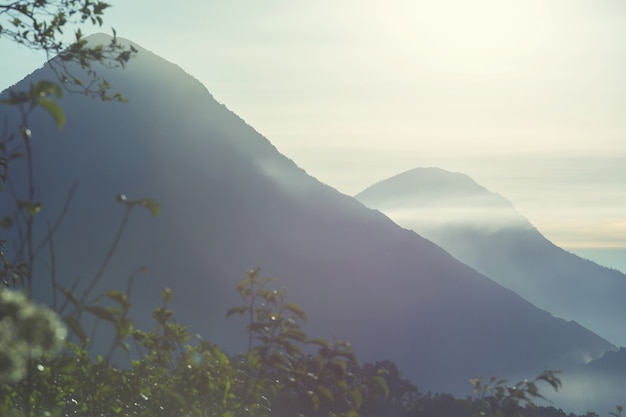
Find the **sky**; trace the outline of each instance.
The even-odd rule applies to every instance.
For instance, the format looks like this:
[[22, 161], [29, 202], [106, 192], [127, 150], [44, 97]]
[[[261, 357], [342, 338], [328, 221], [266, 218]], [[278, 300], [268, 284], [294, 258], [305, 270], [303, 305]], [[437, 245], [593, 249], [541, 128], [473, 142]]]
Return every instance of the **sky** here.
[[[113, 0], [102, 29], [84, 28], [86, 33], [116, 29], [118, 34], [176, 63], [203, 83], [213, 95], [271, 141], [283, 153], [316, 178], [351, 196], [372, 184], [418, 166], [434, 166], [467, 174], [490, 190], [504, 196], [547, 237], [560, 246], [573, 250], [612, 248], [626, 258], [626, 28], [626, 2], [615, 0], [491, 0], [391, 1], [347, 0], [236, 0], [222, 1], [188, 0], [174, 3], [161, 0]], [[0, 62], [0, 86], [9, 86], [42, 64], [44, 57], [0, 40]]]

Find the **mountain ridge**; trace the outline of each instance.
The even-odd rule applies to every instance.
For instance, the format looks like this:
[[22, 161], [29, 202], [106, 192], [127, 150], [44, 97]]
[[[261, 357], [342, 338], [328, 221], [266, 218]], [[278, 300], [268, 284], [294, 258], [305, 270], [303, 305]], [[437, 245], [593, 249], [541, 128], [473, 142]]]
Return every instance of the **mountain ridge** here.
[[[441, 186], [441, 182], [432, 182], [426, 173], [431, 171], [417, 168], [384, 180], [358, 194], [356, 198], [371, 207], [379, 209], [401, 225], [415, 231], [438, 244], [462, 261], [508, 288], [513, 290], [539, 307], [568, 320], [574, 320], [595, 331], [617, 344], [626, 344], [626, 326], [618, 320], [626, 311], [618, 295], [626, 291], [626, 276], [616, 270], [603, 267], [563, 250], [548, 240], [503, 197], [495, 210], [493, 205], [476, 198], [468, 202], [467, 193], [458, 193], [454, 186], [437, 192], [447, 194], [448, 199], [439, 199], [428, 190]], [[447, 181], [454, 182], [457, 175], [437, 168], [438, 176], [447, 176]], [[499, 196], [480, 186], [472, 189], [481, 195]], [[433, 222], [427, 217], [433, 212], [444, 213], [439, 221]], [[449, 204], [455, 204], [454, 209], [450, 209]]]

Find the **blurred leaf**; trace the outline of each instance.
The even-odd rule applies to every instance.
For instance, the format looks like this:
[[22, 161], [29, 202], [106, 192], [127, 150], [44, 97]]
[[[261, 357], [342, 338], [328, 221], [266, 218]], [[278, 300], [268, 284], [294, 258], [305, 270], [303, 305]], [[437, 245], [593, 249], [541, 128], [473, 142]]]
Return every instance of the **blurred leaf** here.
[[120, 304], [124, 309], [128, 309], [130, 306], [127, 295], [121, 291], [117, 290], [111, 290], [106, 293], [107, 296]]
[[307, 323], [307, 318], [305, 312], [298, 306], [294, 304], [290, 303], [285, 303], [284, 306], [285, 309], [290, 311], [297, 315], [304, 323]]
[[309, 391], [308, 394], [310, 398], [314, 409], [317, 410], [319, 407], [320, 400], [316, 393], [312, 392], [314, 391]]
[[164, 288], [162, 291], [162, 298], [165, 303], [166, 301], [166, 303], [171, 301], [173, 297], [173, 290], [170, 288]]
[[309, 343], [320, 345], [320, 346], [329, 350], [331, 350], [331, 348], [330, 344], [327, 340], [320, 338], [309, 339]]
[[43, 107], [53, 118], [56, 124], [58, 129], [62, 129], [65, 123], [65, 116], [63, 111], [59, 105], [53, 101], [49, 99], [45, 98], [39, 98], [37, 101], [39, 105]]
[[117, 337], [120, 339], [124, 339], [125, 338], [131, 333], [133, 328], [133, 321], [127, 318], [119, 318], [115, 323]]
[[306, 343], [307, 339], [307, 337], [305, 333], [298, 327], [294, 327], [285, 332], [284, 336], [297, 341], [301, 343]]
[[159, 215], [161, 210], [159, 203], [155, 200], [151, 199], [143, 199], [138, 201], [138, 204], [142, 206], [147, 208], [151, 213], [152, 216], [155, 217]]
[[327, 369], [331, 371], [335, 376], [338, 379], [343, 379], [345, 376], [346, 370], [346, 366], [345, 362], [334, 360], [336, 361], [329, 362], [327, 365]]
[[384, 393], [384, 398], [386, 399], [389, 395], [389, 389], [387, 384], [385, 380], [380, 376], [377, 375], [373, 377], [373, 381], [381, 388]]
[[62, 98], [62, 89], [60, 85], [53, 82], [47, 81], [40, 81], [33, 85], [31, 90], [31, 94], [33, 98], [42, 98], [52, 94], [57, 98]]
[[244, 306], [240, 306], [242, 307], [234, 307], [229, 309], [226, 314], [226, 317], [229, 317], [234, 314], [243, 314], [248, 311], [248, 307]]
[[20, 200], [18, 202], [17, 200], [17, 205], [18, 209], [25, 209], [27, 212], [29, 216], [33, 216], [42, 211], [43, 205], [41, 202], [36, 202], [36, 203], [28, 201]]
[[328, 401], [332, 403], [333, 399], [333, 396], [330, 389], [327, 387], [323, 385], [318, 385], [316, 388], [316, 390], [324, 396]]
[[104, 308], [101, 306], [96, 305], [94, 306], [89, 306], [85, 307], [85, 310], [91, 313], [97, 317], [101, 319], [106, 321], [115, 322], [115, 316], [108, 309]]
[[[13, 217], [9, 216], [5, 216], [5, 217], [0, 218], [0, 228], [9, 228], [14, 224]], [[1, 185], [0, 187], [0, 191], [2, 189]]]
[[354, 403], [354, 408], [357, 409], [361, 407], [363, 399], [362, 400], [362, 395], [359, 389], [357, 388], [353, 388], [350, 392], [350, 396], [351, 398]]
[[83, 343], [87, 341], [87, 336], [85, 332], [80, 324], [75, 318], [70, 316], [67, 316], [62, 319], [65, 323], [70, 329], [80, 340]]

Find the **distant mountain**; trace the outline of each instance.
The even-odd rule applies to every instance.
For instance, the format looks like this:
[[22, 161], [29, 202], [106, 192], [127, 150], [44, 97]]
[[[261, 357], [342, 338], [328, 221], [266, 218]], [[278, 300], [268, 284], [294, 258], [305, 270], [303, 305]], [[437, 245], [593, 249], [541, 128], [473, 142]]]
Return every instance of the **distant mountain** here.
[[[385, 216], [315, 180], [282, 154], [265, 138], [212, 97], [203, 85], [174, 65], [138, 46], [139, 54], [123, 71], [100, 69], [110, 82], [130, 100], [127, 104], [102, 103], [77, 94], [64, 97], [61, 102], [67, 117], [67, 126], [59, 133], [46, 113], [34, 113], [31, 125], [37, 178], [35, 187], [45, 209], [35, 217], [41, 227], [60, 213], [72, 183], [78, 179], [79, 186], [54, 243], [57, 279], [66, 287], [78, 277], [93, 277], [123, 216], [123, 207], [114, 200], [122, 192], [130, 198], [151, 197], [161, 202], [162, 215], [152, 219], [147, 212], [132, 213], [128, 229], [99, 288], [124, 288], [126, 279], [136, 268], [146, 264], [151, 272], [137, 277], [134, 304], [140, 326], [149, 324], [150, 309], [159, 304], [161, 288], [169, 285], [175, 292], [174, 306], [180, 322], [193, 325], [193, 330], [232, 351], [244, 348], [243, 321], [224, 318], [227, 308], [241, 304], [234, 287], [247, 269], [261, 266], [263, 275], [279, 277], [291, 301], [300, 304], [309, 315], [308, 335], [352, 341], [360, 360], [390, 359], [423, 390], [443, 390], [467, 394], [471, 388], [467, 380], [477, 375], [532, 376], [546, 368], [574, 369], [616, 347], [581, 326], [554, 317], [453, 258], [442, 249], [413, 232], [402, 229]], [[38, 298], [50, 297], [48, 248], [44, 248], [36, 272]], [[46, 66], [27, 77], [14, 88], [26, 88], [31, 82], [54, 77]], [[23, 163], [12, 167], [14, 188], [24, 189]], [[0, 214], [11, 210], [13, 197], [4, 190], [0, 196]]]
[[435, 168], [417, 168], [380, 182], [368, 188], [356, 196], [359, 201], [386, 214], [397, 223], [435, 242], [458, 259], [519, 294], [539, 307], [568, 320], [574, 320], [618, 345], [626, 345], [626, 276], [618, 271], [603, 267], [568, 252], [554, 245], [513, 208], [509, 201], [479, 185], [466, 175]]
[[626, 348], [621, 348], [617, 351], [609, 351], [600, 358], [593, 360], [580, 370], [568, 373], [563, 376], [563, 387], [561, 391], [553, 396], [554, 401], [565, 401], [570, 408], [582, 412], [586, 410], [595, 410], [600, 415], [606, 415], [610, 412], [615, 410], [615, 406], [625, 404], [624, 386], [626, 388]]

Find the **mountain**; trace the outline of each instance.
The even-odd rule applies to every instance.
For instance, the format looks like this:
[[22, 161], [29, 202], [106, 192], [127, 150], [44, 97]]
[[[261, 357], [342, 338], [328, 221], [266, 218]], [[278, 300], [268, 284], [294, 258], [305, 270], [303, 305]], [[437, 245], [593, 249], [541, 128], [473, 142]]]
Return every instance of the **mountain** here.
[[624, 404], [624, 388], [626, 384], [626, 348], [621, 348], [617, 351], [609, 351], [600, 358], [591, 361], [583, 368], [567, 374], [563, 380], [563, 386], [559, 393], [551, 397], [556, 402], [564, 401], [570, 408], [583, 412], [587, 410], [595, 410], [600, 415], [607, 415], [611, 412], [615, 412], [615, 406]]
[[458, 259], [519, 294], [537, 306], [559, 317], [577, 322], [619, 345], [626, 345], [626, 304], [623, 299], [626, 292], [626, 276], [618, 271], [600, 266], [561, 249], [549, 241], [503, 197], [489, 191], [464, 174], [450, 172], [436, 168], [416, 168], [380, 182], [359, 193], [356, 198], [368, 206], [380, 210], [400, 225], [416, 232], [439, 245]]
[[[224, 317], [228, 308], [241, 304], [234, 287], [248, 269], [261, 267], [262, 275], [275, 276], [288, 288], [288, 299], [301, 305], [309, 316], [308, 335], [351, 341], [360, 360], [391, 360], [421, 388], [469, 394], [471, 387], [467, 380], [477, 375], [532, 376], [547, 368], [574, 369], [616, 347], [581, 326], [554, 317], [462, 263], [431, 242], [394, 224], [390, 219], [309, 176], [243, 120], [216, 101], [201, 83], [173, 64], [136, 45], [139, 53], [124, 70], [97, 69], [130, 100], [125, 104], [104, 103], [79, 95], [66, 95], [60, 102], [67, 116], [66, 128], [58, 132], [47, 113], [33, 113], [30, 125], [36, 171], [35, 189], [44, 206], [36, 218], [44, 231], [46, 219], [54, 225], [75, 180], [79, 184], [54, 240], [57, 281], [67, 288], [78, 277], [90, 279], [100, 265], [124, 215], [124, 207], [115, 200], [121, 192], [131, 199], [149, 197], [160, 201], [162, 214], [152, 219], [146, 211], [133, 212], [126, 231], [99, 287], [103, 290], [125, 288], [128, 275], [145, 264], [150, 272], [136, 277], [133, 301], [139, 326], [149, 325], [150, 310], [159, 304], [161, 288], [172, 287], [178, 320], [233, 353], [245, 347], [243, 321]], [[37, 297], [51, 297], [49, 248], [45, 248], [36, 267]], [[22, 90], [35, 81], [54, 78], [48, 66], [28, 76], [13, 88]], [[11, 167], [13, 187], [19, 191], [27, 187], [22, 160]], [[11, 212], [13, 196], [2, 190], [0, 213]]]

